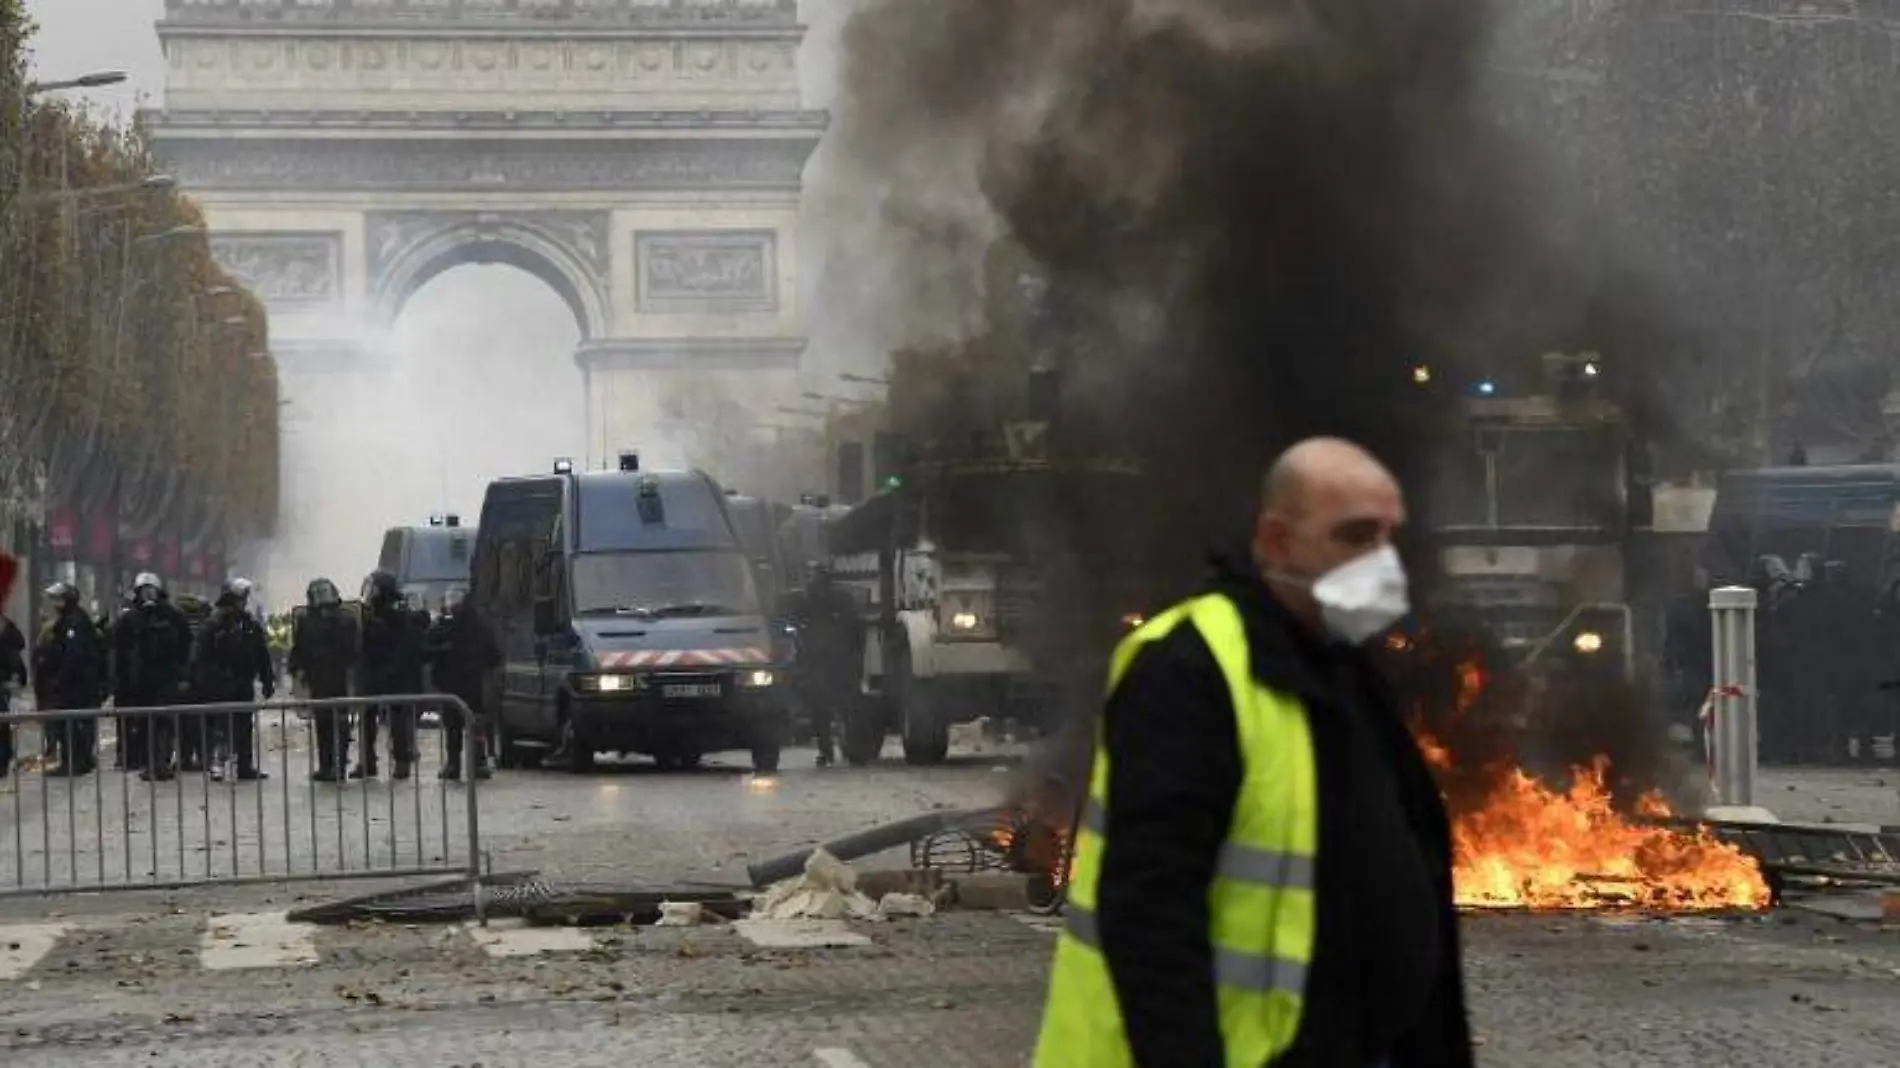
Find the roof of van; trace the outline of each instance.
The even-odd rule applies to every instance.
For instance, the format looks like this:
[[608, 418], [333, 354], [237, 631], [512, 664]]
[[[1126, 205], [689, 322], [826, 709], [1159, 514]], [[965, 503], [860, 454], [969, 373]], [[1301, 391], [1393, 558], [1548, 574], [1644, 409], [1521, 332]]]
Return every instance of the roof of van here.
[[1741, 520], [1763, 525], [1887, 526], [1896, 501], [1900, 501], [1900, 464], [1863, 464], [1859, 465], [1779, 467], [1730, 472], [1721, 477], [1711, 517], [1711, 526]]
[[[710, 477], [699, 471], [589, 471], [566, 474], [499, 479], [489, 485], [489, 502], [541, 498], [557, 495], [568, 479], [572, 478], [577, 529], [570, 535], [576, 552], [648, 550], [736, 549], [740, 546], [724, 507], [724, 493]], [[639, 496], [643, 484], [656, 487], [660, 504], [658, 522], [646, 522], [640, 513]]]
[[393, 528], [385, 532], [385, 542], [393, 534], [402, 533], [408, 543], [406, 559], [398, 565], [398, 578], [406, 582], [422, 582], [437, 581], [464, 582], [468, 581], [477, 531], [475, 527], [461, 527], [414, 526]]

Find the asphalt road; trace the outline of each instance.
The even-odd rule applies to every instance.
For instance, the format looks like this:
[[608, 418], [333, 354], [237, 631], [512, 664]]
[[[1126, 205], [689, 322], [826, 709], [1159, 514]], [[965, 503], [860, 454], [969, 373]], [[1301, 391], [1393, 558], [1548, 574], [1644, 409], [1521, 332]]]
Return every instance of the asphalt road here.
[[[973, 912], [817, 931], [790, 926], [548, 930], [370, 923], [320, 928], [286, 923], [285, 909], [358, 891], [322, 883], [0, 900], [0, 1062], [14, 1068], [49, 1066], [325, 1066], [764, 1066], [1010, 1068], [1028, 1063], [1053, 931], [1032, 917]], [[1802, 1068], [1892, 1068], [1900, 1059], [1900, 932], [1794, 912], [1729, 919], [1480, 915], [1466, 918], [1467, 969], [1484, 1068], [1672, 1068], [1692, 1064]], [[497, 870], [537, 869], [553, 879], [616, 884], [740, 883], [748, 860], [930, 808], [978, 806], [1000, 798], [1012, 766], [998, 754], [964, 754], [948, 767], [912, 770], [893, 760], [869, 769], [813, 769], [810, 751], [788, 752], [783, 774], [764, 781], [745, 774], [739, 753], [696, 773], [660, 773], [643, 764], [580, 776], [511, 772], [477, 786], [483, 847]], [[294, 769], [301, 750], [294, 727], [287, 736], [289, 783], [186, 785], [210, 812], [240, 813], [234, 832], [189, 805], [179, 827], [190, 859], [201, 845], [214, 859], [262, 840], [266, 857], [300, 855], [270, 835], [308, 826], [310, 812], [389, 819], [389, 784], [310, 787]], [[1841, 822], [1897, 822], [1882, 807], [1895, 797], [1878, 773], [1780, 774], [1768, 785]], [[441, 797], [459, 814], [468, 787], [437, 782], [429, 760], [424, 777], [396, 787], [398, 843], [417, 798]], [[0, 807], [66, 818], [61, 782], [42, 808], [35, 776]], [[72, 812], [96, 790], [110, 829], [120, 776], [108, 775], [71, 793]], [[454, 864], [467, 837], [454, 824], [443, 839], [418, 839]], [[0, 888], [15, 866], [6, 834], [0, 836]], [[289, 796], [288, 824], [271, 799]]]

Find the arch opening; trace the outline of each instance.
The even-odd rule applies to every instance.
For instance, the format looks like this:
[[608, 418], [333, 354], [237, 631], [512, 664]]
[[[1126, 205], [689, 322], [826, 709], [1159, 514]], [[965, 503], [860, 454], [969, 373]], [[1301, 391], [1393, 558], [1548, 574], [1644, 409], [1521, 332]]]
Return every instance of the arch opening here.
[[374, 283], [381, 322], [393, 327], [416, 295], [438, 277], [462, 267], [496, 265], [515, 268], [541, 281], [558, 295], [573, 317], [582, 341], [604, 338], [610, 330], [605, 290], [607, 283], [600, 269], [590, 264], [566, 242], [530, 224], [501, 221], [483, 221], [444, 228], [398, 251], [393, 259], [382, 267]]
[[583, 333], [571, 293], [541, 272], [509, 262], [439, 264], [409, 277], [398, 313], [388, 322], [386, 370], [373, 376], [340, 376], [325, 382], [299, 426], [297, 456], [285, 456], [293, 491], [278, 551], [304, 575], [328, 574], [348, 589], [374, 564], [383, 533], [388, 527], [426, 524], [433, 513], [456, 513], [467, 527], [477, 524], [485, 486], [495, 478], [546, 471], [555, 456], [586, 457], [587, 398], [585, 375], [572, 357]]

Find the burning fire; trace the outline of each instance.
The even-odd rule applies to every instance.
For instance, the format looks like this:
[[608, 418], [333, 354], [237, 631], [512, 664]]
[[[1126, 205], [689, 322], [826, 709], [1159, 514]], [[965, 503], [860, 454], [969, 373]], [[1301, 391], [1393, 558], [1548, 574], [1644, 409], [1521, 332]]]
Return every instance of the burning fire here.
[[[1609, 762], [1600, 758], [1591, 767], [1574, 769], [1569, 789], [1558, 792], [1516, 769], [1509, 771], [1479, 807], [1453, 815], [1455, 901], [1461, 906], [1481, 908], [1586, 908], [1627, 907], [1679, 911], [1767, 907], [1771, 893], [1756, 861], [1734, 846], [1707, 835], [1633, 823], [1615, 810], [1605, 780]], [[1641, 817], [1666, 817], [1673, 814], [1660, 795], [1652, 791], [1637, 802]], [[1448, 769], [1451, 754], [1428, 737], [1419, 739], [1429, 763]]]
[[1041, 818], [1033, 808], [1020, 811], [1006, 812], [988, 834], [989, 845], [1005, 857], [1013, 868], [1020, 871], [1047, 874], [1053, 886], [1059, 888], [1067, 882], [1073, 861], [1069, 848], [1069, 836], [1065, 822]]
[[[1766, 908], [1771, 894], [1756, 860], [1705, 832], [1689, 832], [1635, 822], [1617, 811], [1607, 782], [1609, 759], [1600, 756], [1590, 766], [1573, 769], [1569, 788], [1559, 791], [1538, 781], [1517, 767], [1502, 772], [1475, 805], [1463, 805], [1452, 816], [1455, 900], [1459, 906], [1473, 908], [1583, 909], [1620, 907], [1675, 911]], [[1457, 667], [1456, 712], [1462, 714], [1474, 703], [1486, 680], [1480, 665], [1466, 661]], [[1455, 768], [1451, 750], [1424, 731], [1416, 731], [1417, 740], [1428, 763], [1442, 773]], [[1637, 817], [1656, 819], [1674, 815], [1660, 794], [1652, 790], [1637, 801]]]
[[[1588, 766], [1573, 769], [1569, 787], [1560, 790], [1544, 784], [1516, 766], [1489, 777], [1477, 801], [1459, 804], [1452, 814], [1455, 902], [1463, 908], [1592, 909], [1626, 908], [1677, 912], [1767, 908], [1772, 895], [1756, 859], [1703, 831], [1690, 832], [1649, 823], [1674, 815], [1658, 791], [1638, 798], [1634, 819], [1618, 811], [1609, 783], [1609, 758], [1600, 756]], [[1058, 791], [1039, 791], [1000, 813], [985, 842], [1015, 871], [1047, 873], [1058, 889], [1070, 875], [1069, 815]], [[1487, 683], [1486, 674], [1478, 661], [1466, 660], [1455, 666], [1454, 714], [1469, 712]], [[1439, 774], [1453, 773], [1458, 767], [1451, 749], [1422, 729], [1414, 734], [1427, 763]]]

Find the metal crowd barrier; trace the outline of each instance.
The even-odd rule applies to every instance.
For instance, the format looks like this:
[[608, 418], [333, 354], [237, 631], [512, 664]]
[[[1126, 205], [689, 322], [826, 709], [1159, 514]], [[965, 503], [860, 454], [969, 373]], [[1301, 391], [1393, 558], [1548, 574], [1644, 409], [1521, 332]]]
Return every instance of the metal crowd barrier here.
[[[396, 781], [392, 747], [402, 716], [419, 719], [423, 707], [473, 726], [469, 706], [453, 695], [433, 694], [271, 702], [43, 711], [0, 715], [0, 726], [12, 729], [16, 765], [0, 783], [0, 897], [83, 891], [160, 889], [324, 880], [482, 874], [475, 730], [464, 729], [459, 782], [441, 779], [449, 730], [416, 730], [416, 759], [409, 779]], [[178, 771], [169, 779], [113, 769], [113, 753], [128, 740], [109, 736], [139, 723], [146, 753], [165, 745], [172, 768], [188, 730], [232, 748], [246, 716], [255, 716], [254, 745], [261, 779], [238, 781], [233, 761], [220, 782], [206, 771]], [[351, 741], [340, 775], [361, 763], [362, 716], [372, 710], [379, 719], [376, 779], [317, 781], [317, 725], [327, 711], [350, 723]], [[84, 776], [48, 776], [59, 759], [51, 743], [63, 737], [82, 740], [90, 719], [97, 768]]]

